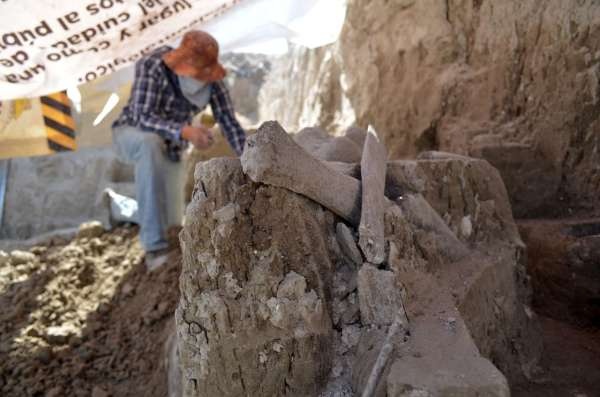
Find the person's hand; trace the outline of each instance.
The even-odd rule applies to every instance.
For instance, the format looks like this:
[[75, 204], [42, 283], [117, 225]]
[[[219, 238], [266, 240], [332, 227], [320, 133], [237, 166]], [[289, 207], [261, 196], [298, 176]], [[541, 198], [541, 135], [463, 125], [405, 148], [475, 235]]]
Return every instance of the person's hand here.
[[182, 128], [182, 132], [181, 134], [182, 138], [192, 143], [194, 147], [200, 150], [204, 150], [209, 148], [213, 143], [213, 137], [212, 132], [208, 129], [200, 126], [196, 127], [189, 125], [187, 125]]

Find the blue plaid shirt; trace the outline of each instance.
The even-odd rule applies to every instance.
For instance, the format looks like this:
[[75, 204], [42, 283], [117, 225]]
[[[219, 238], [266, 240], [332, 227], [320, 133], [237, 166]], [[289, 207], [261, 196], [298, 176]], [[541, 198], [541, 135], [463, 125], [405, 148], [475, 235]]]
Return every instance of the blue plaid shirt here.
[[[135, 78], [128, 103], [124, 108], [121, 115], [113, 124], [113, 128], [125, 125], [137, 127], [144, 131], [158, 133], [165, 141], [167, 148], [167, 156], [174, 161], [178, 161], [183, 148], [187, 147], [187, 142], [181, 136], [181, 131], [183, 126], [190, 123], [193, 117], [202, 110], [186, 99], [181, 91], [177, 77], [166, 65], [162, 60], [162, 56], [173, 48], [164, 45], [156, 50], [150, 55], [139, 60], [135, 66]], [[232, 103], [227, 89], [222, 81], [212, 83], [211, 96], [209, 102], [216, 120], [220, 125], [231, 147], [238, 155], [242, 153], [246, 137], [245, 132], [236, 119]]]

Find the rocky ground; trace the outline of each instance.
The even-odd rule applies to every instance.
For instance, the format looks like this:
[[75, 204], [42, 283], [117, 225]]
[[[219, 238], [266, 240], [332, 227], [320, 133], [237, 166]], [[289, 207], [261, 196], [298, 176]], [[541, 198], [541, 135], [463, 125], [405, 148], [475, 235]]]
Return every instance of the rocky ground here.
[[166, 376], [164, 360], [164, 347], [179, 294], [180, 254], [176, 250], [172, 255], [169, 265], [152, 273], [147, 272], [143, 264], [143, 253], [136, 238], [137, 228], [123, 227], [108, 233], [96, 226], [83, 229], [74, 241], [54, 240], [25, 252], [19, 251], [0, 256], [0, 350], [0, 394], [4, 396], [166, 396]]

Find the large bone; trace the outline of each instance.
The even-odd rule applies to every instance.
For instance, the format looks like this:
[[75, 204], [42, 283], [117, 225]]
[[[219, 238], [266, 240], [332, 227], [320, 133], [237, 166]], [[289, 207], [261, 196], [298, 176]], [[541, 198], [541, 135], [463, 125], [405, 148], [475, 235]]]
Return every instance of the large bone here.
[[[285, 188], [310, 198], [329, 209], [355, 226], [360, 222], [361, 186], [358, 180], [334, 170], [323, 162], [313, 157], [293, 141], [277, 122], [271, 121], [263, 124], [255, 135], [249, 136], [241, 160], [244, 172], [254, 181]], [[416, 198], [409, 197], [402, 205], [403, 210], [411, 221], [417, 225], [424, 227], [445, 237], [450, 244], [457, 244], [457, 252], [452, 252], [451, 259], [463, 256], [466, 249], [431, 206], [422, 197]], [[386, 207], [396, 204], [384, 198]]]
[[361, 165], [362, 194], [361, 217], [359, 228], [359, 244], [368, 262], [375, 264], [381, 264], [385, 258], [384, 227], [384, 214], [388, 204], [385, 197], [385, 190], [387, 155], [385, 147], [379, 140], [374, 130], [369, 126], [363, 150]]
[[355, 225], [359, 224], [360, 216], [361, 186], [359, 181], [347, 175], [337, 172], [319, 160], [313, 157], [297, 144], [292, 139], [277, 122], [272, 121], [263, 123], [256, 134], [248, 137], [241, 161], [243, 170], [253, 181], [285, 188], [310, 198], [328, 208], [335, 213]]
[[464, 257], [468, 254], [468, 250], [465, 246], [456, 236], [437, 212], [431, 206], [421, 194], [407, 194], [402, 197], [400, 205], [406, 215], [407, 219], [422, 230], [435, 233], [436, 237], [436, 242], [442, 256], [454, 261], [458, 260]]
[[404, 323], [402, 319], [406, 317], [402, 314], [398, 313], [396, 316], [394, 321], [388, 330], [388, 332], [369, 377], [366, 385], [361, 396], [364, 397], [372, 397], [374, 394], [382, 374], [395, 347], [394, 342], [396, 335], [399, 331], [404, 330]]

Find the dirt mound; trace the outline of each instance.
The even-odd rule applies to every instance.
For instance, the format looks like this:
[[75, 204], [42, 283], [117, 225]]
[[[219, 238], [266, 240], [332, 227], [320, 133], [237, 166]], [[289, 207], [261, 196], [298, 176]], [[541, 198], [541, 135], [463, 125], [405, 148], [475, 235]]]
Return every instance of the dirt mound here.
[[77, 239], [69, 242], [58, 240], [25, 251], [14, 251], [9, 255], [0, 255], [0, 304], [3, 308], [0, 318], [0, 351], [3, 359], [0, 363], [0, 395], [9, 396], [164, 396], [166, 392], [166, 378], [163, 361], [165, 343], [178, 296], [177, 279], [180, 269], [180, 254], [175, 250], [171, 255], [170, 264], [152, 273], [147, 273], [143, 264], [143, 252], [136, 238], [137, 228], [120, 228], [108, 233], [92, 224], [82, 228]]

